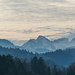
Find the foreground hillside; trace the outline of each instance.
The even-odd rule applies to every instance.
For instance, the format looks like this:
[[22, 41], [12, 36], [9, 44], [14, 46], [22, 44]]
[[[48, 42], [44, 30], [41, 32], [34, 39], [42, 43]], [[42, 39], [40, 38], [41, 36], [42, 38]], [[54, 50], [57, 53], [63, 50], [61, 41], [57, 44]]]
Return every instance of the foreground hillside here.
[[0, 75], [75, 75], [75, 63], [72, 64], [66, 68], [60, 68], [55, 65], [54, 65], [52, 69], [49, 65], [48, 67], [48, 63], [47, 65], [44, 60], [43, 61], [42, 57], [38, 58], [37, 57], [33, 57], [30, 62], [26, 62], [25, 60], [17, 58], [18, 57], [14, 58], [10, 55], [5, 55], [7, 56], [3, 55], [1, 56], [0, 54]]

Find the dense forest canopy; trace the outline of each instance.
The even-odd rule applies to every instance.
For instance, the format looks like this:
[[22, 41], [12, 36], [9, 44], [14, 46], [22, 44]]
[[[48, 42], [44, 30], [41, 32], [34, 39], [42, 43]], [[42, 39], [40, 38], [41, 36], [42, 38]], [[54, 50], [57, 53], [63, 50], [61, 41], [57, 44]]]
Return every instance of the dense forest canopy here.
[[20, 59], [16, 57], [14, 59], [14, 57], [10, 55], [5, 55], [7, 56], [3, 55], [1, 56], [0, 54], [0, 75], [75, 75], [75, 63], [71, 64], [69, 67], [65, 68], [60, 68], [55, 65], [54, 66], [53, 68], [52, 68], [46, 64], [43, 58], [42, 57], [38, 58], [36, 56], [32, 58], [30, 62], [26, 62], [25, 60]]

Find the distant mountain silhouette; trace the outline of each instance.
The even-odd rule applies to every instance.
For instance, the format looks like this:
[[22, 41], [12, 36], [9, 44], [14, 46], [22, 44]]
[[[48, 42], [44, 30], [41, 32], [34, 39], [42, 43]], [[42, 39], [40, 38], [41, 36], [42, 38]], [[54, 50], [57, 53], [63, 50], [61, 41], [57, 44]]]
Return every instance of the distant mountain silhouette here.
[[5, 39], [0, 39], [0, 46], [5, 47], [11, 48], [9, 47], [14, 48], [15, 48], [14, 44], [9, 41]]
[[75, 48], [75, 38], [73, 38], [70, 42], [68, 38], [62, 38], [52, 41], [51, 41], [45, 37], [40, 35], [40, 37], [39, 35], [37, 39], [31, 39], [29, 40], [21, 46], [14, 46], [14, 44], [9, 41], [5, 39], [0, 39], [0, 46], [5, 47], [11, 48], [9, 47], [13, 48], [17, 47], [15, 48], [20, 48], [22, 51], [22, 49], [26, 50], [30, 52], [32, 52], [36, 53], [34, 52], [39, 53], [44, 53], [54, 51], [58, 49], [62, 49], [71, 48]]
[[38, 38], [36, 39], [31, 39], [25, 43], [21, 46], [21, 49], [26, 49], [28, 51], [33, 52], [42, 53], [54, 51], [57, 49], [65, 49], [73, 46], [74, 48], [75, 44], [75, 38], [73, 38], [69, 43], [69, 39], [67, 38], [62, 38], [52, 41], [51, 41], [45, 37], [43, 36], [38, 36]]
[[27, 49], [25, 50], [32, 52], [42, 53], [54, 51], [57, 49], [64, 49], [68, 48], [72, 47], [70, 48], [75, 48], [74, 45], [75, 47], [75, 38], [73, 38], [70, 42], [68, 38], [62, 38], [52, 41], [51, 41], [45, 37], [43, 36], [38, 36], [38, 38], [36, 39], [31, 39], [27, 42], [24, 44], [22, 44], [24, 45], [20, 47], [23, 49]]
[[68, 38], [63, 38], [55, 40], [52, 42], [53, 44], [56, 48], [57, 49], [64, 49], [70, 46], [70, 43]]
[[40, 36], [36, 39], [31, 39], [27, 42], [24, 44], [23, 45], [22, 47], [21, 45], [22, 48], [27, 50], [31, 52], [35, 52], [42, 53], [48, 52], [52, 50], [55, 50], [55, 47], [50, 40], [49, 40], [43, 36]]

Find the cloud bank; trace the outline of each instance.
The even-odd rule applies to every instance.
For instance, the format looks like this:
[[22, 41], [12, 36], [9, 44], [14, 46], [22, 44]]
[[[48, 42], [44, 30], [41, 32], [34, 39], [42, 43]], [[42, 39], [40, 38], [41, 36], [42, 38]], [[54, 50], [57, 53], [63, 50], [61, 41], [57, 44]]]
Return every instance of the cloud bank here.
[[27, 40], [31, 38], [35, 38], [39, 35], [43, 35], [49, 37], [47, 38], [54, 39], [64, 37], [71, 35], [71, 33], [74, 33], [75, 28], [74, 24], [75, 26], [75, 4], [74, 0], [46, 0], [37, 0], [39, 1], [35, 0], [34, 1], [32, 0], [0, 0], [0, 36], [1, 34], [0, 38], [13, 39], [23, 40]]

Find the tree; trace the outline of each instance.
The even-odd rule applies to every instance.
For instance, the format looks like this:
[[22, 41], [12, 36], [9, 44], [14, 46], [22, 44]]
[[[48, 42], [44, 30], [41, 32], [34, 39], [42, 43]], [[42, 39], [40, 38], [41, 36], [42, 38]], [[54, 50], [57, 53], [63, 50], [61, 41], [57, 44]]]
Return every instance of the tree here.
[[75, 75], [75, 63], [74, 63], [70, 65], [67, 70], [67, 75]]
[[54, 65], [53, 70], [53, 75], [58, 75], [58, 70], [56, 66], [57, 65]]
[[51, 70], [49, 66], [47, 69], [47, 75], [51, 75]]
[[46, 65], [43, 59], [42, 58], [41, 56], [38, 61], [38, 71], [39, 75], [46, 75]]
[[38, 69], [37, 71], [38, 67], [38, 60], [36, 56], [32, 58], [34, 59], [31, 60], [31, 69], [34, 73], [38, 73]]

